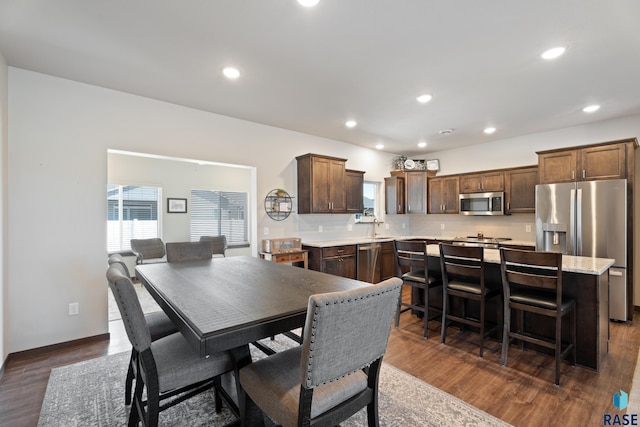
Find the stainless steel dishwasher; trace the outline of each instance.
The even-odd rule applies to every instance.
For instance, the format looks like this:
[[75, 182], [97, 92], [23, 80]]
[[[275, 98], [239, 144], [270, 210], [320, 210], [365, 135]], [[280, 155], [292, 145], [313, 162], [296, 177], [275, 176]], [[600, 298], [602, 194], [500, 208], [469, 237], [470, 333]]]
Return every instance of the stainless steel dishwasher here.
[[380, 271], [379, 266], [381, 250], [381, 245], [378, 243], [373, 243], [369, 244], [362, 244], [358, 245], [357, 262], [357, 279], [361, 281], [372, 283], [376, 283], [380, 282]]

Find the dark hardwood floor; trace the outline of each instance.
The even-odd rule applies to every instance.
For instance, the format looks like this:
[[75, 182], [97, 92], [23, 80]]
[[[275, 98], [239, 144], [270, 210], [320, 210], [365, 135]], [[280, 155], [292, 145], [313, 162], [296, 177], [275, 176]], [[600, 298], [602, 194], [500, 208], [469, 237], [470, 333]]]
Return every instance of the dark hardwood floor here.
[[[603, 414], [617, 411], [612, 405], [612, 394], [621, 389], [629, 392], [640, 344], [640, 313], [636, 312], [635, 321], [623, 324], [611, 323], [611, 337], [609, 353], [599, 373], [580, 367], [573, 368], [565, 361], [562, 366], [561, 387], [553, 385], [553, 358], [530, 351], [521, 352], [514, 345], [509, 354], [509, 363], [507, 367], [500, 366], [500, 347], [499, 342], [489, 339], [483, 360], [478, 357], [477, 335], [471, 332], [462, 333], [453, 328], [449, 331], [446, 346], [439, 343], [439, 322], [430, 322], [430, 339], [422, 338], [422, 322], [406, 313], [402, 315], [400, 328], [392, 330], [385, 361], [515, 426], [577, 426], [602, 425]], [[105, 355], [128, 351], [130, 347], [120, 321], [110, 322], [111, 340], [97, 339], [14, 354], [9, 358], [0, 381], [0, 426], [36, 426], [50, 371], [54, 368]]]

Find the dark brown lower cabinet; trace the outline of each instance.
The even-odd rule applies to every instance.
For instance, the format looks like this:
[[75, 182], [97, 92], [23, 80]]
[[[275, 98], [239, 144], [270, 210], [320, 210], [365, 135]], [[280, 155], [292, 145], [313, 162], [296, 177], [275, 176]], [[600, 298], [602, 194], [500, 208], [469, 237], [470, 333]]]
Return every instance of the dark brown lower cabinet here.
[[354, 279], [356, 279], [356, 245], [348, 245], [320, 248], [307, 246], [303, 245], [303, 248], [309, 250], [309, 268], [313, 270], [319, 271], [338, 276]]
[[379, 262], [380, 270], [380, 275], [381, 281], [388, 279], [396, 275], [396, 268], [394, 250], [394, 242], [385, 242], [380, 246], [382, 246], [380, 263]]

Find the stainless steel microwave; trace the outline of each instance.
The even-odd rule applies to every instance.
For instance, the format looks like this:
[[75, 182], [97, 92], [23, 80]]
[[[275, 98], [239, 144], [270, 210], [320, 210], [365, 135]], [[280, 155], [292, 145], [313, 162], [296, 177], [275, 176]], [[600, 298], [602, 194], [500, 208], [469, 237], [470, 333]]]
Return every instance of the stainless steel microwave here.
[[463, 215], [504, 215], [504, 192], [489, 192], [485, 193], [479, 193], [459, 194], [459, 213]]

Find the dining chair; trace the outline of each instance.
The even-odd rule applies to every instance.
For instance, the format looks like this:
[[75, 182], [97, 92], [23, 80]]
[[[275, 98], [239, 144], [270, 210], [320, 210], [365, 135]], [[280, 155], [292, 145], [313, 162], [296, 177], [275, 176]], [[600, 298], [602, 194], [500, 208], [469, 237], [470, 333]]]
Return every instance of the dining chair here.
[[201, 236], [199, 241], [206, 241], [211, 242], [212, 251], [212, 255], [219, 255], [226, 256], [227, 240], [225, 235], [220, 235], [218, 236]]
[[411, 287], [411, 298], [410, 302], [404, 302], [401, 297], [398, 302], [395, 320], [395, 327], [399, 328], [400, 315], [404, 312], [411, 310], [423, 313], [424, 326], [423, 327], [423, 336], [428, 339], [428, 322], [431, 320], [436, 320], [440, 318], [441, 310], [431, 306], [430, 301], [430, 290], [442, 286], [440, 277], [430, 274], [428, 268], [427, 246], [430, 242], [426, 240], [414, 241], [395, 240], [394, 244], [394, 250], [396, 262], [396, 276], [402, 279], [403, 284]]
[[124, 275], [121, 268], [114, 264], [108, 268], [106, 276], [121, 314], [127, 335], [138, 357], [134, 365], [135, 388], [128, 426], [137, 426], [140, 420], [144, 426], [157, 427], [160, 412], [208, 389], [214, 388], [216, 412], [220, 412], [223, 398], [234, 413], [238, 414], [237, 407], [230, 397], [220, 386], [220, 375], [232, 371], [233, 365], [230, 353], [226, 351], [212, 354], [202, 359], [192, 348], [181, 333], [174, 333], [153, 341], [147, 323], [130, 278]]
[[378, 383], [382, 360], [385, 353], [394, 313], [401, 290], [402, 282], [399, 278], [391, 278], [377, 284], [352, 290], [312, 295], [309, 299], [302, 345], [272, 355], [243, 367], [239, 374], [241, 387], [240, 408], [246, 407], [245, 401], [253, 402], [267, 415], [277, 423], [285, 427], [300, 426], [335, 426], [366, 406], [369, 426], [378, 426]]
[[[485, 281], [484, 256], [484, 248], [480, 247], [464, 246], [440, 243], [439, 248], [443, 287], [443, 305], [441, 335], [441, 343], [446, 344], [446, 331], [451, 321], [461, 324], [479, 328], [480, 337], [479, 356], [483, 358], [484, 346], [484, 341], [487, 336], [499, 331], [502, 326], [501, 287], [487, 287]], [[486, 325], [486, 302], [492, 298], [496, 298], [497, 322], [491, 329], [487, 330]], [[477, 301], [479, 306], [477, 318], [468, 314], [468, 301]], [[454, 313], [451, 307], [452, 296], [459, 299], [461, 312]]]
[[[162, 311], [156, 311], [144, 314], [145, 321], [149, 330], [152, 341], [165, 337], [178, 331], [175, 325], [167, 315]], [[134, 373], [134, 367], [137, 362], [137, 352], [132, 348], [125, 384], [125, 404], [130, 405], [131, 401]], [[115, 266], [120, 269], [121, 274], [129, 278], [131, 277], [128, 268], [125, 263], [123, 258], [118, 254], [114, 254], [109, 257], [108, 262], [109, 266]]]
[[200, 241], [198, 242], [170, 242], [166, 243], [166, 250], [167, 262], [178, 262], [202, 260], [207, 260], [212, 258], [211, 245], [209, 242]]
[[[501, 248], [500, 252], [501, 262], [501, 270], [504, 298], [504, 323], [501, 365], [506, 366], [509, 346], [511, 338], [547, 348], [554, 350], [555, 364], [555, 384], [560, 386], [560, 361], [572, 352], [572, 366], [576, 365], [576, 301], [562, 295], [562, 253], [556, 252], [538, 252]], [[524, 312], [553, 318], [555, 322], [555, 336], [551, 339], [534, 335], [526, 331], [525, 318]], [[565, 344], [563, 350], [562, 335], [562, 317], [571, 315], [570, 326], [570, 342]], [[516, 310], [518, 314], [516, 331], [511, 330], [511, 310]]]
[[136, 255], [136, 264], [141, 264], [146, 263], [163, 261], [166, 254], [164, 242], [159, 238], [151, 238], [149, 239], [131, 239], [130, 242], [131, 249], [134, 255]]

